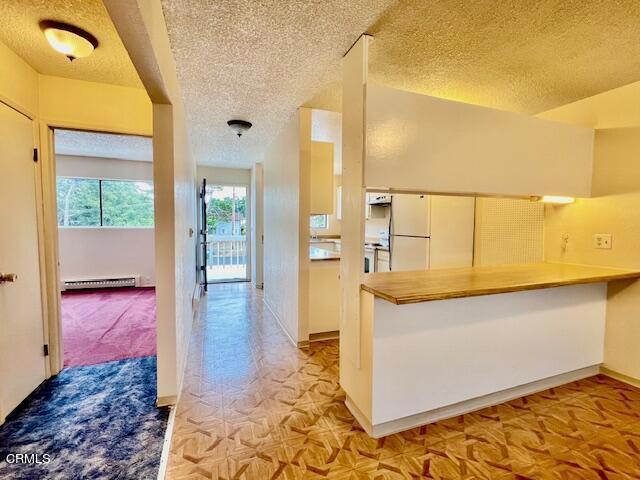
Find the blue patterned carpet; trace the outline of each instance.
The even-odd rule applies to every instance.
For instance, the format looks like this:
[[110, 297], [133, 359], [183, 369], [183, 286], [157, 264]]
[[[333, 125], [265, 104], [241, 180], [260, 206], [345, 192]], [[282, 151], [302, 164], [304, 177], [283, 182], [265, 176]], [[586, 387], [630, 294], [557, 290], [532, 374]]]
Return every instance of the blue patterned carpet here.
[[[139, 479], [150, 480], [157, 478], [164, 434], [167, 426], [168, 409], [156, 409], [156, 357], [144, 357], [64, 370], [56, 377], [45, 382], [9, 416], [0, 430], [0, 479], [33, 480], [118, 479], [135, 480]], [[13, 462], [17, 453], [36, 454], [42, 463], [45, 453], [50, 456], [50, 463], [28, 464], [8, 463], [7, 456]]]

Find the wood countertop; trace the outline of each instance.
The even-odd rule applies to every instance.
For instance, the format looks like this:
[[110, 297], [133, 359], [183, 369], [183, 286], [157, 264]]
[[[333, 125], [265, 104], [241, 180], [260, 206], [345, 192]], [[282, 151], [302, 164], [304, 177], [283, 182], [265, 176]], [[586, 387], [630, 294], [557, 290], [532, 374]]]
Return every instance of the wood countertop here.
[[595, 266], [555, 263], [542, 263], [538, 264], [495, 266], [491, 267], [471, 267], [400, 272], [389, 272], [365, 274], [365, 279], [360, 288], [397, 305], [438, 300], [540, 289], [571, 285], [640, 278], [640, 271]]

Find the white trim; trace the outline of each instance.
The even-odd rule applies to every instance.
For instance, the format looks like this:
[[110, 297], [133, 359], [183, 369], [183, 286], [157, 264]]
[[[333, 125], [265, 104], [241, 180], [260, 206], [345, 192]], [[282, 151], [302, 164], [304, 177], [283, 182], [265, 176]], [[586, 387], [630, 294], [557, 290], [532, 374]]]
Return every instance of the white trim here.
[[166, 473], [167, 469], [170, 450], [172, 436], [175, 423], [176, 407], [169, 407], [170, 411], [166, 429], [165, 432], [160, 462], [157, 479], [160, 480], [164, 480]]
[[600, 372], [600, 365], [595, 365], [565, 373], [504, 390], [443, 407], [437, 409], [382, 423], [372, 426], [366, 417], [354, 404], [348, 396], [345, 403], [351, 412], [365, 430], [368, 435], [374, 438], [379, 438], [423, 425], [454, 417], [499, 404], [528, 395], [532, 394], [595, 375]]
[[266, 295], [263, 299], [263, 301], [269, 311], [273, 316], [281, 329], [284, 333], [287, 338], [294, 347], [298, 348], [299, 346], [298, 344], [291, 336], [270, 304]]

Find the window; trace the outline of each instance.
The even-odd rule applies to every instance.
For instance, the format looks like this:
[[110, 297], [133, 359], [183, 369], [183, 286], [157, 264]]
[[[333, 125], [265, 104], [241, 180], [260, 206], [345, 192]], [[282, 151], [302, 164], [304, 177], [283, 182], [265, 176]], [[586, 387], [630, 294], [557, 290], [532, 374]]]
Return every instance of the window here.
[[58, 226], [100, 226], [100, 189], [99, 180], [76, 178], [57, 177], [57, 194]]
[[89, 179], [81, 178], [57, 177], [58, 226], [71, 227], [91, 227], [95, 226], [132, 227], [150, 227], [154, 226], [153, 203], [153, 186], [151, 182], [143, 181]]
[[102, 226], [131, 227], [150, 227], [154, 226], [153, 197], [153, 187], [152, 182], [112, 180], [101, 180], [102, 204]]
[[311, 215], [310, 220], [310, 225], [311, 229], [327, 229], [328, 227], [328, 219], [327, 215]]

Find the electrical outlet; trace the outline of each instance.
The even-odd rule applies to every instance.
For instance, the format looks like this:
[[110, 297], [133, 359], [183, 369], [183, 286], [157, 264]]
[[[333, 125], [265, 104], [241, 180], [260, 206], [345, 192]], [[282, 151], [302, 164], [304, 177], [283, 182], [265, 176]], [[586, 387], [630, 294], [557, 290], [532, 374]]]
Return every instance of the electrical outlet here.
[[612, 249], [612, 234], [594, 234], [594, 247], [597, 249]]

